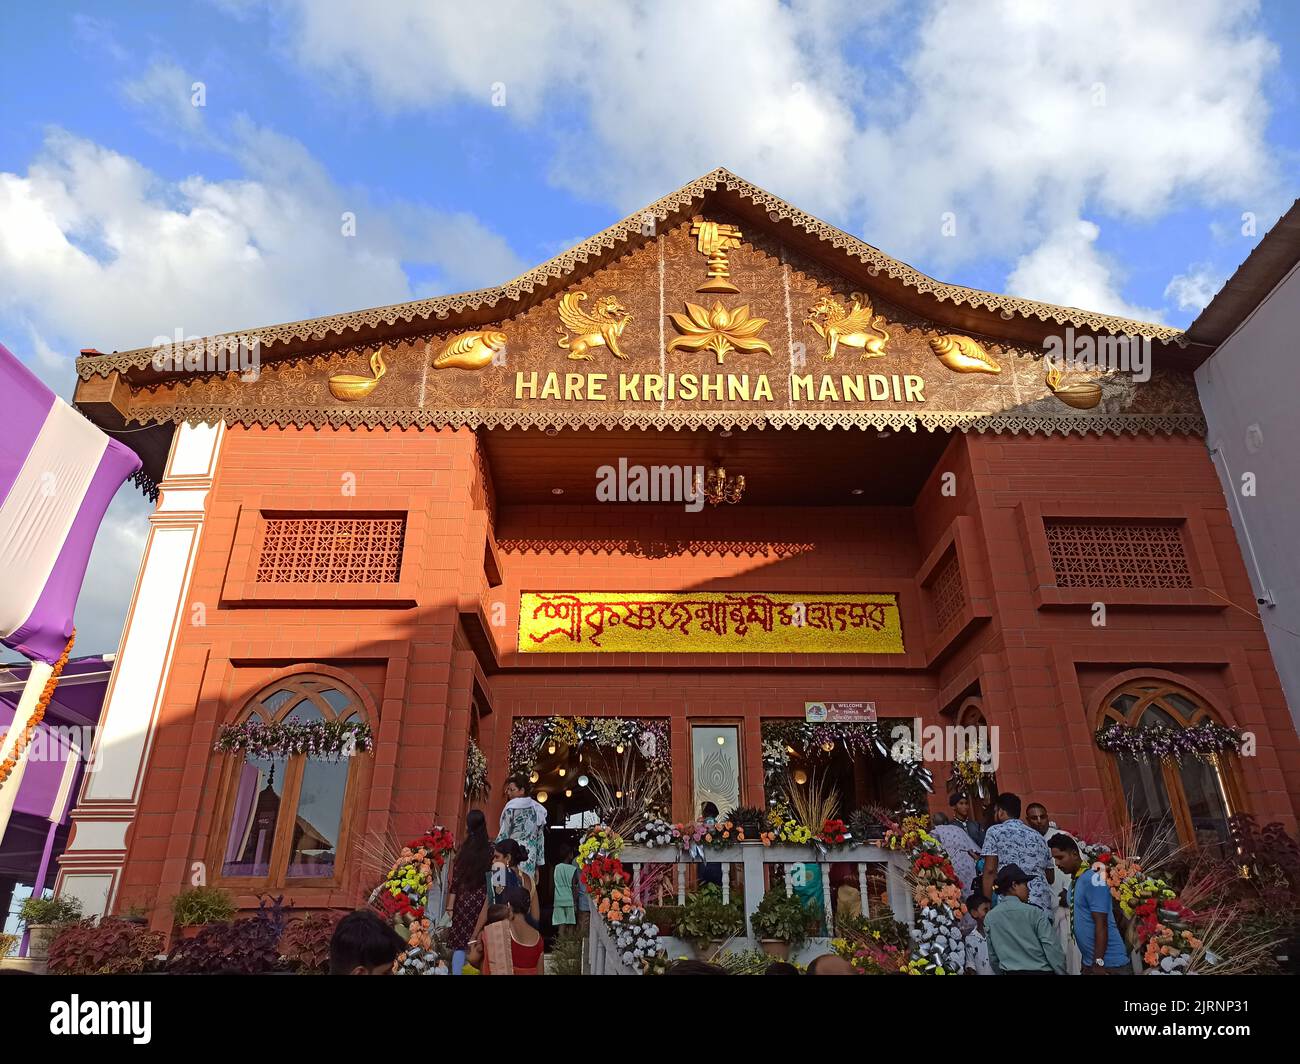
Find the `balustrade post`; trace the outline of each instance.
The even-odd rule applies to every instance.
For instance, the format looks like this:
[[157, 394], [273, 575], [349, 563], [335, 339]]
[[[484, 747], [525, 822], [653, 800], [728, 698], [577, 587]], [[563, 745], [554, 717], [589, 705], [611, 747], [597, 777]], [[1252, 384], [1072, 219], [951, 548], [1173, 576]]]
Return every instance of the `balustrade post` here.
[[678, 906], [684, 906], [686, 903], [686, 867], [684, 862], [676, 862], [677, 880]]
[[744, 896], [744, 931], [747, 949], [758, 949], [758, 943], [753, 931], [751, 919], [760, 902], [764, 887], [764, 848], [761, 842], [745, 842], [741, 844]]
[[860, 906], [861, 914], [865, 920], [870, 918], [869, 894], [867, 880], [867, 865], [863, 861], [857, 864], [860, 895]]
[[907, 881], [902, 856], [895, 854], [889, 854], [886, 871], [887, 889], [890, 906], [895, 919], [911, 927], [914, 919], [912, 896]]
[[830, 879], [830, 864], [824, 861], [819, 863], [821, 873], [824, 913], [826, 927], [828, 936], [833, 938], [835, 933], [834, 910], [832, 903], [832, 897]]

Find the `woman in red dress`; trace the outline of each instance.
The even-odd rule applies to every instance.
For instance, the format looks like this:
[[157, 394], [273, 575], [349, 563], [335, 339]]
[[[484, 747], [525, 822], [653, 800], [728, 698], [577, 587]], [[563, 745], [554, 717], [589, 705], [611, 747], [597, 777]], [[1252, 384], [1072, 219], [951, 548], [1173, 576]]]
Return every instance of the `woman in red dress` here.
[[528, 893], [522, 887], [510, 886], [503, 893], [502, 902], [510, 907], [510, 917], [486, 925], [483, 929], [478, 944], [482, 954], [481, 972], [485, 975], [538, 975], [544, 948], [543, 936], [526, 920], [530, 902]]

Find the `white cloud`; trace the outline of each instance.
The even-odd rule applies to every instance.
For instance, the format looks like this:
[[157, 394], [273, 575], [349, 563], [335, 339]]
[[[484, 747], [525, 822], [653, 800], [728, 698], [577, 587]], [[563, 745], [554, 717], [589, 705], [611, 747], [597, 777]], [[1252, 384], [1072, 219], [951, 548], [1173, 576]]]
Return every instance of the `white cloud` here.
[[1161, 321], [1161, 312], [1156, 309], [1134, 306], [1125, 301], [1119, 292], [1116, 265], [1095, 247], [1100, 230], [1093, 222], [1077, 220], [1060, 227], [1048, 236], [1033, 250], [1020, 258], [1007, 280], [1007, 290], [1010, 294], [1047, 302], [1155, 322]]
[[1174, 301], [1180, 311], [1200, 312], [1206, 306], [1222, 286], [1226, 278], [1207, 263], [1189, 266], [1188, 272], [1177, 275], [1170, 280], [1164, 292], [1165, 297]]
[[[1265, 140], [1268, 110], [1262, 86], [1279, 55], [1260, 29], [1254, 0], [1100, 0], [1084, 5], [934, 0], [922, 9], [838, 0], [756, 0], [743, 6], [685, 1], [594, 7], [573, 0], [457, 5], [359, 0], [285, 0], [275, 6], [290, 11], [291, 54], [343, 94], [365, 89], [385, 109], [439, 108], [454, 99], [490, 109], [493, 83], [506, 86], [505, 118], [549, 131], [554, 143], [549, 176], [559, 185], [631, 210], [719, 163], [843, 225], [894, 254], [941, 270], [975, 258], [1026, 256], [1085, 216], [1148, 220], [1187, 200], [1234, 206], [1271, 201], [1279, 175]], [[957, 215], [955, 238], [940, 230], [945, 211]], [[1092, 287], [1114, 294], [1109, 280]]]
[[[413, 204], [375, 207], [361, 191], [340, 189], [299, 143], [245, 122], [238, 124], [229, 149], [248, 176], [219, 182], [195, 175], [176, 182], [163, 181], [133, 159], [62, 131], [53, 131], [25, 176], [0, 172], [0, 313], [22, 320], [49, 342], [73, 351], [83, 345], [109, 350], [146, 345], [180, 327], [186, 335], [201, 335], [409, 299], [412, 294], [402, 262], [422, 263], [438, 270], [447, 291], [499, 283], [518, 273], [522, 265], [503, 240], [469, 215], [443, 213]], [[356, 214], [356, 237], [342, 236], [343, 211]]]

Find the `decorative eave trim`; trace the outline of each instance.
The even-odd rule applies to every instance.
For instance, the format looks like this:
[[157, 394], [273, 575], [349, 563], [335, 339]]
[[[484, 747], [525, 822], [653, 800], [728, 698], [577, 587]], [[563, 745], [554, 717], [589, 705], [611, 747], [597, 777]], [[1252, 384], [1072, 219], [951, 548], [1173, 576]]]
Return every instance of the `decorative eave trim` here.
[[838, 411], [704, 412], [680, 411], [609, 414], [480, 409], [406, 409], [234, 408], [213, 406], [157, 407], [132, 414], [131, 421], [143, 424], [219, 422], [246, 427], [428, 428], [597, 430], [602, 429], [683, 430], [714, 429], [876, 429], [1045, 434], [1205, 435], [1204, 417], [1192, 414], [1066, 415], [1061, 417], [969, 412], [931, 412], [927, 413]]
[[[942, 283], [720, 167], [546, 262], [501, 286], [266, 327], [214, 335], [194, 342], [221, 350], [233, 350], [249, 336], [257, 336], [263, 348], [293, 342], [321, 342], [366, 328], [447, 320], [457, 314], [495, 308], [503, 302], [516, 302], [559, 281], [566, 281], [578, 268], [625, 244], [653, 239], [644, 233], [644, 221], [649, 214], [659, 223], [715, 191], [725, 189], [765, 210], [771, 222], [783, 221], [862, 262], [874, 277], [880, 272], [910, 288], [944, 302], [995, 312], [1008, 321], [1017, 315], [1045, 323], [1084, 328], [1101, 333], [1142, 337], [1187, 346], [1183, 332], [1176, 328]], [[82, 379], [151, 366], [155, 349], [143, 348], [115, 354], [84, 356], [77, 360], [77, 372]], [[514, 311], [503, 310], [499, 317], [506, 317]]]

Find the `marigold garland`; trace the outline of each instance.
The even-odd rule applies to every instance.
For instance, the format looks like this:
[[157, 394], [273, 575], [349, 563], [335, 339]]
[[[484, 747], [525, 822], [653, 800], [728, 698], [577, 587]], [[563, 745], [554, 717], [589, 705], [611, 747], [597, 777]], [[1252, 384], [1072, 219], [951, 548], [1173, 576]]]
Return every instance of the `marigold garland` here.
[[76, 637], [76, 631], [74, 627], [61, 655], [53, 665], [51, 674], [47, 679], [32, 715], [14, 746], [10, 756], [0, 763], [0, 787], [4, 784], [19, 762], [43, 718], [56, 689], [58, 680], [67, 662]]

